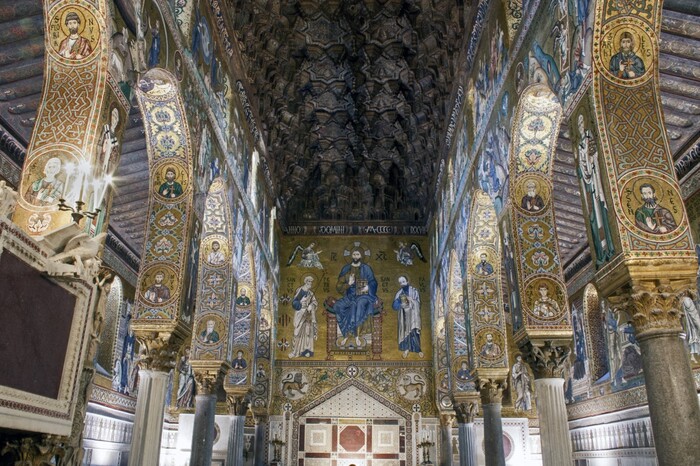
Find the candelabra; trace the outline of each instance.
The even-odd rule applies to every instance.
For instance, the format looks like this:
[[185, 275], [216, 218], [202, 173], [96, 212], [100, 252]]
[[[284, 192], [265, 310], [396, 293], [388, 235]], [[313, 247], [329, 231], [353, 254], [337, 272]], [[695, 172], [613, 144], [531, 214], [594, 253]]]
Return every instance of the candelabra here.
[[72, 219], [75, 223], [79, 224], [84, 217], [91, 219], [95, 218], [102, 211], [98, 208], [93, 211], [83, 211], [84, 202], [80, 200], [75, 201], [75, 206], [71, 206], [67, 205], [64, 198], [59, 199], [58, 209], [61, 211], [70, 211]]
[[279, 437], [275, 436], [269, 443], [273, 448], [273, 459], [271, 464], [276, 465], [282, 465], [281, 458], [281, 453], [282, 447], [287, 444]]
[[[108, 186], [112, 183], [113, 179], [111, 174], [106, 174], [102, 177], [95, 177], [91, 176], [93, 170], [88, 161], [84, 160], [77, 165], [70, 163], [65, 166], [66, 177], [63, 195], [59, 200], [58, 209], [61, 211], [66, 211], [71, 212], [71, 217], [76, 224], [80, 223], [84, 217], [92, 219], [99, 215], [101, 211], [98, 207], [94, 210], [83, 210], [86, 204], [82, 196], [86, 194], [91, 206], [97, 207], [102, 204]], [[79, 193], [76, 197], [73, 188], [80, 185]], [[71, 201], [66, 201], [67, 197]]]
[[432, 461], [430, 459], [430, 448], [436, 444], [427, 438], [425, 438], [422, 442], [418, 444], [418, 448], [422, 448], [423, 452], [423, 460], [420, 464], [424, 466], [433, 465]]

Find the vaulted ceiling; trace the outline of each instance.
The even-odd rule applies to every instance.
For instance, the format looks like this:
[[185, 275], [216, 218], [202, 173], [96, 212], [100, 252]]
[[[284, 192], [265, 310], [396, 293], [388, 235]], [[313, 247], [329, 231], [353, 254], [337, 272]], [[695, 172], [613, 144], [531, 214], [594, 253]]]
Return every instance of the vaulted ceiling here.
[[334, 1], [255, 1], [241, 0], [234, 3], [234, 30], [242, 48], [246, 74], [255, 92], [275, 176], [279, 184], [279, 198], [287, 224], [334, 220], [359, 221], [395, 221], [425, 224], [431, 199], [430, 189], [438, 159], [439, 140], [444, 134], [448, 101], [451, 92], [464, 33], [463, 26], [464, 6], [452, 0], [421, 2], [416, 0]]

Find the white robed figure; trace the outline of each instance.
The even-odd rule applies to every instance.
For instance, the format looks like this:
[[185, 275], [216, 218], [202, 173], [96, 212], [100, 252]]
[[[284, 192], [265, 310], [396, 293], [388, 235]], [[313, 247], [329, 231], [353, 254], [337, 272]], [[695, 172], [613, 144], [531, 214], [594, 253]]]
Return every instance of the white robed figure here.
[[681, 299], [681, 307], [685, 317], [686, 340], [690, 355], [693, 362], [697, 361], [696, 357], [700, 355], [700, 317], [697, 306], [697, 303], [692, 300], [692, 298], [686, 296]]
[[294, 330], [292, 346], [292, 352], [289, 353], [289, 358], [302, 357], [311, 357], [314, 353], [314, 343], [317, 338], [318, 334], [316, 315], [316, 311], [318, 307], [318, 302], [311, 288], [315, 279], [311, 276], [305, 276], [303, 285], [296, 289], [292, 302], [292, 306], [295, 311], [294, 318]]
[[392, 306], [394, 310], [398, 311], [398, 342], [399, 350], [403, 352], [401, 357], [406, 358], [409, 352], [418, 353], [419, 357], [423, 357], [420, 344], [421, 321], [420, 310], [420, 298], [418, 290], [408, 283], [408, 279], [404, 276], [399, 276], [398, 281], [400, 287], [395, 296]]

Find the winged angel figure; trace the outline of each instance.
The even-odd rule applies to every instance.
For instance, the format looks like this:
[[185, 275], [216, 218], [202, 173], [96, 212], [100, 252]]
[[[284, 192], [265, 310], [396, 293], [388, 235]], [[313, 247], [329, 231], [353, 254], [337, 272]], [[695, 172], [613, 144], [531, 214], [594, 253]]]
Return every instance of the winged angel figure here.
[[298, 244], [290, 256], [286, 265], [289, 266], [293, 263], [299, 253], [301, 258], [299, 263], [299, 267], [324, 269], [320, 261], [319, 254], [323, 251], [314, 251], [315, 244], [313, 241], [305, 248]]
[[398, 249], [393, 251], [396, 253], [396, 258], [398, 262], [405, 266], [409, 266], [413, 265], [414, 257], [418, 257], [423, 263], [427, 261], [418, 243], [411, 242], [409, 246], [406, 242], [400, 241], [398, 244]]

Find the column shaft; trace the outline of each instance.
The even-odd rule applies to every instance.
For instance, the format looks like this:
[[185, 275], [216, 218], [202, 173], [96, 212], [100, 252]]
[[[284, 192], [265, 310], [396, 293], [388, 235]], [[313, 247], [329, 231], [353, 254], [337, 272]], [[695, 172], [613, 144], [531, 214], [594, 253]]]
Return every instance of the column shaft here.
[[505, 459], [503, 447], [503, 438], [501, 412], [502, 403], [490, 403], [482, 405], [484, 421], [484, 443], [486, 466], [505, 466]]
[[254, 461], [255, 466], [268, 466], [268, 459], [265, 455], [266, 448], [266, 433], [268, 424], [266, 420], [256, 420], [255, 429]]
[[561, 378], [541, 378], [535, 380], [536, 404], [540, 422], [540, 429], [543, 466], [562, 466], [573, 464], [572, 452], [563, 387], [565, 381]]
[[227, 456], [226, 465], [238, 466], [243, 464], [244, 436], [245, 416], [234, 415], [231, 420], [231, 426], [229, 435]]
[[195, 416], [193, 430], [192, 444], [190, 466], [211, 466], [212, 454], [215, 432], [216, 394], [200, 394], [195, 397]]
[[131, 449], [129, 459], [129, 466], [136, 466], [157, 465], [159, 461], [167, 385], [168, 381], [168, 374], [160, 371], [146, 370], [139, 370], [139, 388], [132, 437]]
[[639, 340], [642, 358], [647, 395], [657, 457], [660, 466], [685, 465], [700, 465], [700, 448], [697, 443], [700, 438], [700, 409], [690, 364], [684, 345], [676, 332], [659, 335], [642, 336]]
[[441, 436], [440, 455], [441, 457], [439, 462], [440, 466], [452, 466], [452, 431], [451, 422], [447, 423], [443, 423], [441, 426]]
[[477, 453], [476, 430], [474, 423], [470, 422], [471, 423], [459, 423], [459, 440], [460, 466], [477, 466]]

